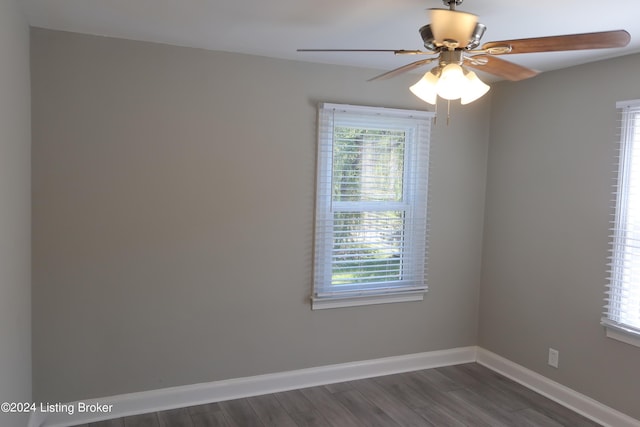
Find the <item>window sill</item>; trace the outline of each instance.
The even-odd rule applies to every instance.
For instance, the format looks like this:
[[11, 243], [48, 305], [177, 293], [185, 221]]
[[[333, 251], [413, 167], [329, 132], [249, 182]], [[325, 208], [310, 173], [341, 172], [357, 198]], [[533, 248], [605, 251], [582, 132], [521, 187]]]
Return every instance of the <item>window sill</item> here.
[[381, 304], [405, 302], [420, 301], [424, 300], [424, 291], [416, 291], [412, 292], [406, 292], [390, 293], [373, 295], [326, 297], [311, 297], [311, 306], [312, 310], [317, 310], [338, 308], [358, 306]]
[[606, 333], [606, 337], [620, 341], [633, 346], [640, 347], [640, 334], [621, 328], [608, 324], [603, 321], [603, 326], [605, 326]]

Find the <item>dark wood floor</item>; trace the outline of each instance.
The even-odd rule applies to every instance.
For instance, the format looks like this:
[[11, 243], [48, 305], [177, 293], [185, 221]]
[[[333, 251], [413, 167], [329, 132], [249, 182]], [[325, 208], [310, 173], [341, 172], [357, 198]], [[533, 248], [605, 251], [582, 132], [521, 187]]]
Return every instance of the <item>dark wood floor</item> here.
[[568, 426], [572, 427], [593, 426], [597, 424], [544, 397], [478, 364], [472, 363], [328, 385], [148, 414], [89, 424], [89, 427], [253, 427], [300, 427], [307, 426], [338, 427], [457, 426], [490, 427], [538, 426], [549, 427]]

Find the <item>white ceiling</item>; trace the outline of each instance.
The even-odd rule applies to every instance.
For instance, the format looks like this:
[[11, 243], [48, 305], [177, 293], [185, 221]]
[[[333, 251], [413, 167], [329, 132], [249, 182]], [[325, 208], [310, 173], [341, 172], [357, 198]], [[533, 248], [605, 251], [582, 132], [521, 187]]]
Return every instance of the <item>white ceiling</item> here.
[[[390, 53], [297, 53], [296, 48], [415, 49], [424, 49], [417, 29], [429, 22], [425, 10], [429, 8], [446, 8], [440, 0], [150, 0], [20, 0], [31, 26], [131, 39], [297, 60], [369, 67], [381, 70], [393, 69], [413, 61], [414, 57], [397, 57]], [[479, 21], [488, 27], [482, 42], [508, 39], [625, 29], [631, 34], [631, 43], [625, 48], [571, 52], [512, 55], [501, 57], [541, 71], [546, 71], [631, 53], [640, 52], [640, 0], [634, 0], [467, 0], [457, 9], [479, 15]]]

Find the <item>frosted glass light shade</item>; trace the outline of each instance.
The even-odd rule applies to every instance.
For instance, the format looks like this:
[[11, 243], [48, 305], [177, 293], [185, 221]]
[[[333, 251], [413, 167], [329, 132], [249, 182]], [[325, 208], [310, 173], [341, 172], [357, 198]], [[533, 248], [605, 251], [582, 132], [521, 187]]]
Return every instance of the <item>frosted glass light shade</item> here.
[[437, 96], [436, 85], [438, 81], [438, 77], [430, 71], [429, 71], [417, 82], [409, 88], [412, 93], [424, 101], [432, 105], [436, 104]]
[[443, 68], [441, 75], [436, 85], [437, 94], [441, 97], [448, 100], [453, 100], [461, 98], [466, 91], [470, 83], [464, 74], [461, 66], [456, 64], [449, 64]]
[[477, 16], [469, 13], [444, 9], [430, 9], [430, 13], [431, 31], [436, 42], [442, 44], [444, 40], [453, 40], [458, 42], [461, 47], [467, 46], [471, 40], [477, 23]]
[[474, 101], [478, 99], [484, 95], [489, 91], [490, 87], [486, 84], [480, 80], [474, 72], [471, 71], [465, 76], [468, 81], [467, 87], [461, 98], [461, 104], [465, 105]]

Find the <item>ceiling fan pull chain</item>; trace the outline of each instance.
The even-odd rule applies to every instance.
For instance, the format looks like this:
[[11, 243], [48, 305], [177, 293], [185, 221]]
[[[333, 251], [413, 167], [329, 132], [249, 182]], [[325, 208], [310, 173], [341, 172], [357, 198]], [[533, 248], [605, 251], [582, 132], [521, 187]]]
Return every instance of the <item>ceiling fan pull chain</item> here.
[[438, 111], [438, 105], [437, 100], [434, 105], [435, 105], [434, 115], [434, 119], [433, 123], [434, 127], [437, 123]]
[[450, 107], [451, 101], [449, 100], [447, 100], [447, 123], [446, 121], [447, 126], [449, 125], [450, 121]]

